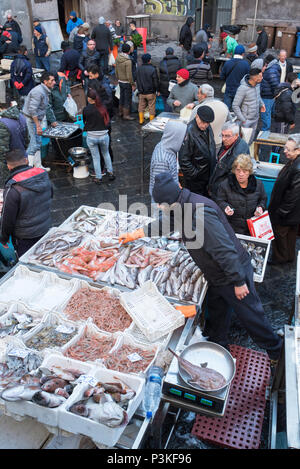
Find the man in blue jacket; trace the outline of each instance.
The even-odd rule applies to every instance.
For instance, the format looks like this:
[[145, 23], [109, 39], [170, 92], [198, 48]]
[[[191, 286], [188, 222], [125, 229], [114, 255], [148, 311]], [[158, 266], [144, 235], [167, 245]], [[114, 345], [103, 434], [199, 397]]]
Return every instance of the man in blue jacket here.
[[17, 95], [17, 99], [20, 103], [20, 97], [25, 97], [31, 90], [35, 85], [33, 77], [33, 73], [31, 64], [27, 56], [28, 53], [27, 48], [24, 44], [19, 47], [18, 53], [16, 57], [11, 64], [10, 72], [11, 78], [10, 82], [11, 84], [11, 88], [15, 90], [15, 94]]
[[250, 65], [248, 61], [244, 59], [245, 49], [243, 45], [238, 45], [235, 49], [234, 57], [225, 63], [222, 69], [220, 76], [221, 80], [225, 80], [226, 84], [226, 89], [224, 97], [224, 102], [230, 110], [232, 105], [233, 99], [242, 79], [245, 75], [249, 73], [250, 69]]
[[270, 130], [271, 124], [271, 118], [272, 110], [274, 103], [275, 91], [278, 86], [280, 82], [281, 73], [281, 69], [276, 58], [271, 53], [265, 57], [263, 65], [265, 69], [263, 73], [263, 79], [261, 83], [261, 96], [263, 101], [265, 105], [265, 112], [262, 112], [261, 115], [262, 126], [261, 130], [264, 131]]
[[75, 11], [71, 11], [70, 14], [68, 22], [66, 27], [66, 31], [69, 36], [71, 32], [74, 28], [83, 24], [83, 20], [82, 19], [77, 17], [77, 13]]

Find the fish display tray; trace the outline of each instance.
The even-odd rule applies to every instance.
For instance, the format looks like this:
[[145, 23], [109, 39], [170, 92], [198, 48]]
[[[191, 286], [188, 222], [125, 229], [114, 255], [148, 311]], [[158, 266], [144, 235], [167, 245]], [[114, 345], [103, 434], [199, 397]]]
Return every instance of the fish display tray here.
[[149, 341], [146, 337], [134, 322], [133, 322], [130, 327], [126, 330], [125, 330], [124, 334], [130, 336], [135, 342], [140, 343], [144, 345], [151, 346], [156, 344], [158, 344], [163, 350], [169, 342], [172, 335], [172, 332], [153, 341]]
[[[28, 315], [32, 317], [32, 329], [38, 325], [42, 320], [45, 313], [41, 312], [33, 311], [29, 308], [28, 308], [21, 303], [12, 303], [8, 308], [7, 312], [1, 316], [0, 317], [0, 322], [1, 324], [6, 320], [11, 318], [14, 313], [17, 313], [21, 315], [23, 314]], [[26, 333], [20, 331], [18, 333], [13, 335], [20, 336]], [[12, 334], [7, 334], [10, 335]], [[5, 336], [1, 337], [2, 338]]]
[[143, 286], [130, 293], [125, 292], [120, 294], [121, 303], [133, 320], [149, 341], [154, 341], [168, 334], [177, 328], [183, 325], [185, 321], [184, 315], [170, 304], [158, 290], [155, 284], [150, 281], [146, 281]]
[[[259, 238], [238, 234], [236, 233], [237, 238], [240, 239], [242, 246], [243, 242], [252, 247], [254, 246], [254, 249], [252, 250], [248, 248], [247, 250], [251, 257], [251, 262], [254, 272], [254, 281], [259, 283], [263, 282], [266, 267], [270, 249], [271, 241]], [[262, 268], [258, 271], [255, 265], [256, 261], [255, 260], [255, 248], [262, 248], [262, 253], [260, 254], [264, 257]]]
[[[33, 402], [24, 400], [13, 401], [12, 402], [4, 401], [4, 406], [3, 411], [8, 415], [26, 416], [34, 418], [39, 422], [50, 427], [58, 427], [59, 423], [59, 415], [61, 406], [65, 404], [64, 402], [60, 407], [52, 408], [44, 407]], [[60, 368], [66, 367], [77, 370], [86, 375], [90, 375], [93, 368], [90, 364], [70, 359], [58, 354], [51, 354], [46, 355], [40, 367], [48, 368], [53, 365], [59, 366]], [[73, 392], [75, 392], [75, 388]]]
[[10, 304], [17, 301], [29, 306], [31, 298], [33, 298], [41, 287], [43, 283], [44, 271], [40, 272], [36, 272], [23, 265], [17, 265], [17, 267], [8, 273], [0, 282], [0, 303], [2, 306]]
[[43, 132], [42, 136], [44, 137], [51, 138], [56, 138], [67, 139], [78, 129], [81, 127], [77, 124], [61, 122], [58, 122], [56, 127], [52, 127], [50, 126], [46, 128]]
[[[68, 411], [73, 404], [82, 399], [83, 394], [88, 388], [89, 384], [81, 383], [74, 391], [68, 400], [60, 408], [58, 416], [58, 425], [60, 429], [73, 433], [88, 436], [95, 442], [111, 447], [115, 445], [121, 436], [125, 429], [126, 425], [114, 428], [112, 428], [87, 418], [76, 415]], [[142, 401], [145, 382], [144, 379], [135, 375], [131, 375], [108, 370], [104, 368], [94, 368], [93, 377], [99, 381], [108, 382], [116, 382], [118, 378], [136, 392], [135, 396], [129, 403], [127, 411], [129, 422]]]
[[73, 335], [64, 345], [60, 346], [55, 346], [50, 343], [38, 351], [44, 355], [49, 350], [55, 350], [62, 351], [66, 347], [67, 347], [71, 340], [76, 338], [80, 333], [83, 327], [83, 325], [69, 320], [64, 318], [58, 314], [53, 312], [49, 312], [51, 313], [45, 314], [41, 322], [34, 328], [29, 332], [25, 334], [21, 337], [26, 347], [30, 348], [35, 351], [37, 350], [33, 345], [29, 346], [29, 341], [37, 335], [44, 329], [50, 327], [54, 329], [60, 327], [63, 332], [63, 330], [75, 332], [75, 336]]

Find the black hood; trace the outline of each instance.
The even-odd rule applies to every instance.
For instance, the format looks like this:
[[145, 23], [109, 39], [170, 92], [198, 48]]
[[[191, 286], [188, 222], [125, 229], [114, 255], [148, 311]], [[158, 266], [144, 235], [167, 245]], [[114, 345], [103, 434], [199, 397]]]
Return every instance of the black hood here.
[[190, 27], [191, 24], [194, 23], [194, 18], [190, 16], [191, 17], [188, 17], [186, 21], [186, 25]]

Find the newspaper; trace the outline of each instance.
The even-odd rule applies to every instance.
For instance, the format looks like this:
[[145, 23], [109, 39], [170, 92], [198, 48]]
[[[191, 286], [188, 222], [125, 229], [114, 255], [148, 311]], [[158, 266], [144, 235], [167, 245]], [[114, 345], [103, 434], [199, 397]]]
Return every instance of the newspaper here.
[[155, 341], [160, 338], [171, 332], [175, 329], [183, 325], [185, 321], [184, 315], [173, 307], [163, 296], [158, 290], [155, 284], [151, 281], [146, 281], [142, 287], [132, 292], [127, 292], [121, 293], [120, 298], [121, 303], [133, 320], [149, 341]]

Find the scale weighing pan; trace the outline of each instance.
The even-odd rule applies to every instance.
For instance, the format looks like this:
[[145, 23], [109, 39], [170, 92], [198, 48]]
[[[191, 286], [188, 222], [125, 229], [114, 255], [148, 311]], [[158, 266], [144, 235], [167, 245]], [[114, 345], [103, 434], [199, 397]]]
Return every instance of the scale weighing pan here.
[[187, 371], [186, 372], [178, 360], [178, 368], [180, 376], [187, 385], [197, 390], [200, 390], [208, 392], [217, 392], [226, 388], [230, 383], [234, 377], [235, 373], [235, 363], [231, 353], [223, 347], [215, 343], [207, 341], [201, 341], [188, 346], [178, 355], [181, 357], [195, 365], [201, 366], [201, 363], [207, 363], [207, 368], [210, 368], [222, 374], [226, 381], [226, 384], [219, 388], [213, 389], [202, 388], [199, 386], [190, 382], [191, 377]]

